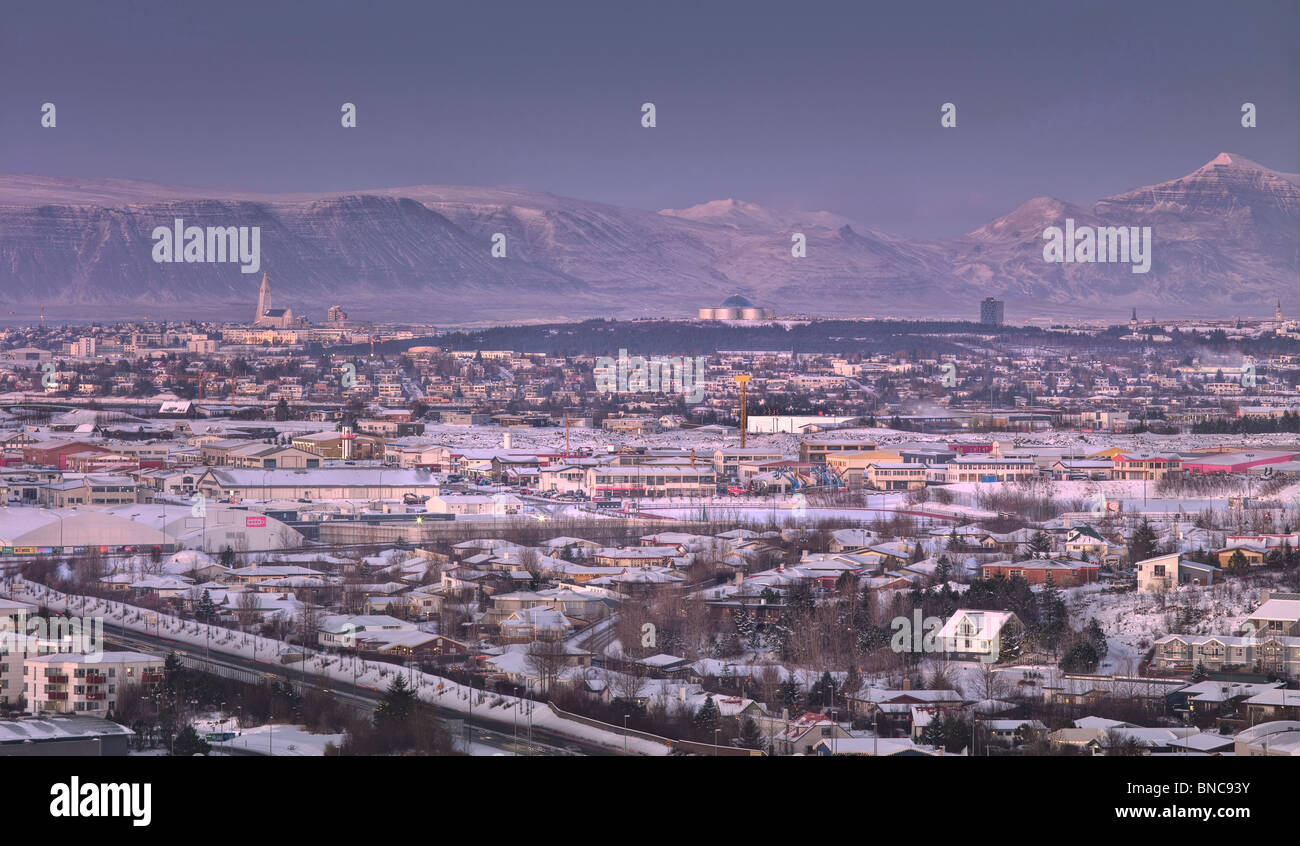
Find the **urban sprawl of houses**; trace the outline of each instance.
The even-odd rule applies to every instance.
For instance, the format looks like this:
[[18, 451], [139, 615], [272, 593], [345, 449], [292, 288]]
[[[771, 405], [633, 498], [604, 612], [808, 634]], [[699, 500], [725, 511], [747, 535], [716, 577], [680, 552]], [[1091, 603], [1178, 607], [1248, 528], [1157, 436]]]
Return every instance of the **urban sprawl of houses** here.
[[[272, 306], [266, 279], [253, 323], [10, 327], [0, 333], [0, 743], [93, 741], [102, 755], [199, 740], [284, 755], [356, 750], [356, 721], [319, 703], [342, 689], [380, 714], [399, 688], [436, 707], [446, 752], [804, 755], [1300, 755], [1300, 330], [1280, 314], [1267, 321], [1015, 330], [1001, 326], [1001, 304], [983, 304], [980, 323], [922, 327], [886, 344], [920, 352], [716, 350], [705, 355], [698, 403], [651, 380], [600, 386], [599, 359], [620, 352], [487, 349], [433, 328], [360, 325], [335, 306], [321, 327]], [[740, 308], [662, 327], [802, 325]], [[180, 675], [217, 680], [177, 704]]]

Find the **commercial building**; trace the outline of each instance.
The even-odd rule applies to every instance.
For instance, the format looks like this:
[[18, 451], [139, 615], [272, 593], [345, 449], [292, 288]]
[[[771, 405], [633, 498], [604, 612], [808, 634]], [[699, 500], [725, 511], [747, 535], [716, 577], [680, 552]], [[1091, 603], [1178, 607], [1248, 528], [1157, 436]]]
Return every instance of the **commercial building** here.
[[0, 719], [0, 757], [39, 757], [44, 756], [67, 757], [124, 756], [129, 753], [129, 740], [135, 734], [130, 729], [111, 721], [91, 716], [49, 716], [12, 719]]
[[697, 468], [664, 466], [636, 466], [587, 468], [583, 491], [589, 496], [610, 495], [636, 497], [668, 497], [709, 496], [716, 492], [717, 477], [711, 463]]
[[277, 469], [273, 470], [225, 469], [210, 468], [200, 479], [196, 488], [211, 499], [239, 501], [245, 499], [270, 500], [330, 500], [334, 499], [361, 500], [400, 499], [409, 494], [415, 496], [436, 496], [440, 489], [440, 480], [425, 470], [387, 467], [344, 466], [301, 470]]
[[774, 315], [773, 309], [757, 307], [748, 299], [738, 294], [734, 294], [726, 299], [715, 308], [699, 308], [698, 318], [702, 320], [744, 320], [749, 321], [771, 319]]
[[1001, 326], [1004, 322], [1004, 302], [991, 297], [987, 297], [980, 303], [980, 321], [982, 325], [997, 326]]

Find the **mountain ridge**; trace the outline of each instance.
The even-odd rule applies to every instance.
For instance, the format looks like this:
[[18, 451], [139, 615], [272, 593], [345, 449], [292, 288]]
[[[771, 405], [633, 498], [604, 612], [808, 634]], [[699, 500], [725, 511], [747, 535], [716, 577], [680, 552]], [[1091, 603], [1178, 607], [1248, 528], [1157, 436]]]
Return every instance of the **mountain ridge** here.
[[[985, 295], [1008, 299], [1007, 315], [1062, 315], [1139, 307], [1171, 315], [1230, 316], [1247, 309], [1262, 314], [1278, 298], [1294, 303], [1300, 278], [1300, 176], [1276, 171], [1233, 153], [1221, 153], [1186, 175], [1078, 205], [1048, 197], [1035, 198], [956, 238], [916, 238], [877, 231], [829, 211], [785, 211], [730, 197], [681, 209], [641, 210], [516, 188], [423, 185], [357, 191], [278, 193], [182, 188], [136, 180], [0, 175], [0, 301], [13, 308], [42, 302], [57, 306], [95, 306], [104, 317], [156, 308], [225, 311], [238, 320], [256, 297], [256, 283], [232, 264], [154, 264], [151, 259], [151, 230], [180, 216], [188, 225], [261, 226], [261, 268], [270, 274], [278, 302], [314, 316], [336, 301], [357, 316], [449, 323], [543, 318], [689, 316], [737, 291], [781, 314], [969, 317]], [[1126, 265], [1046, 263], [1042, 255], [1042, 230], [1067, 218], [1080, 225], [1151, 226], [1155, 234], [1151, 273], [1134, 275]], [[791, 257], [791, 234], [799, 230], [807, 237], [807, 257]], [[491, 257], [491, 238], [506, 235], [506, 258]]]

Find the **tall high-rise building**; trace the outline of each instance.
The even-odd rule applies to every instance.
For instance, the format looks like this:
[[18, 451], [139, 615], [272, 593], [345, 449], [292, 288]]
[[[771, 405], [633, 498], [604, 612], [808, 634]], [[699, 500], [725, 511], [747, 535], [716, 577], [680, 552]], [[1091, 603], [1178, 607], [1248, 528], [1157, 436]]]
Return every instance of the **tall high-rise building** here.
[[1004, 302], [987, 296], [981, 303], [980, 308], [980, 322], [984, 325], [999, 326], [1003, 325], [1004, 319]]

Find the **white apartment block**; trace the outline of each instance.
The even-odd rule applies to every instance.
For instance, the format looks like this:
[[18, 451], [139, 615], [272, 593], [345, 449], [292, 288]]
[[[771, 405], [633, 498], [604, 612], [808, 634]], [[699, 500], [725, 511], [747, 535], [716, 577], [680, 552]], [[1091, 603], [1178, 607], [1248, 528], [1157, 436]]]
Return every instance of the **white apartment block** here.
[[36, 610], [33, 606], [0, 597], [0, 705], [11, 705], [18, 702], [23, 693], [23, 660], [26, 649], [27, 617]]
[[55, 654], [25, 658], [23, 665], [24, 692], [31, 714], [50, 713], [79, 714], [103, 716], [115, 707], [118, 697], [126, 685], [137, 684], [151, 686], [164, 681], [164, 657], [134, 652], [104, 652], [91, 654]]

